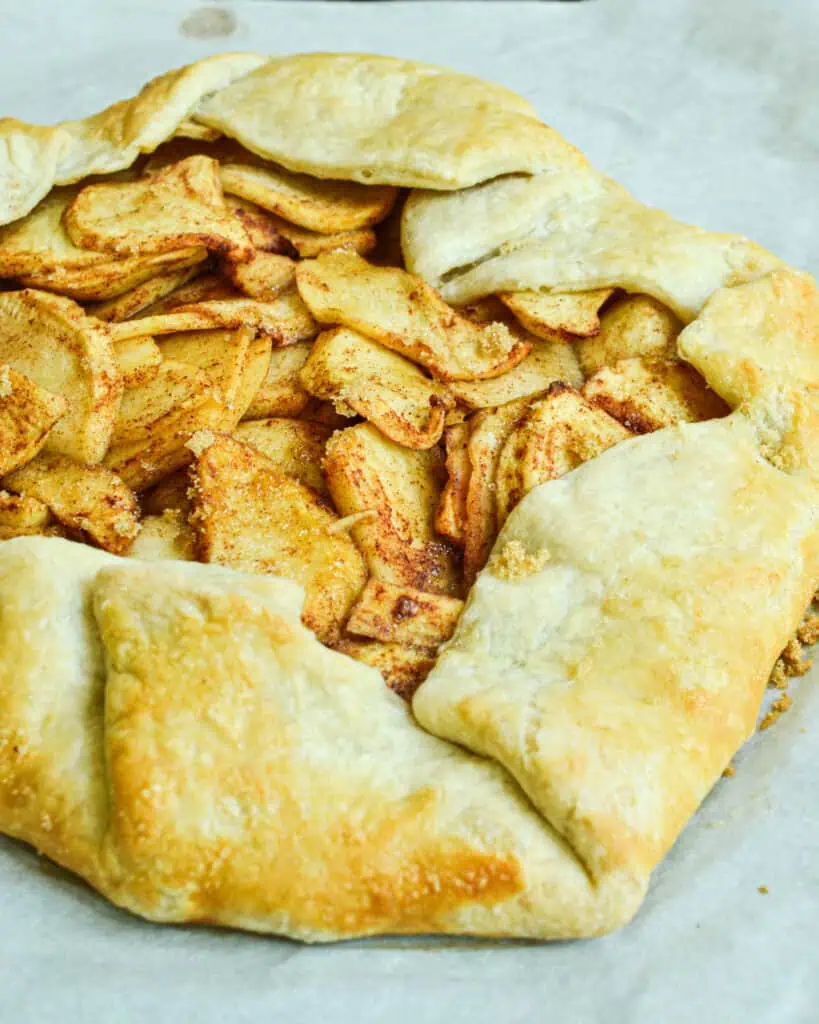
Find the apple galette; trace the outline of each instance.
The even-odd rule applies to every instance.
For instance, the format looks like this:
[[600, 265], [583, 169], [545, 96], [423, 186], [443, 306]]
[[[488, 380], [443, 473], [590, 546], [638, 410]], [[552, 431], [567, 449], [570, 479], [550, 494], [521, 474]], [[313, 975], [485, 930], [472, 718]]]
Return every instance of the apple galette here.
[[0, 828], [78, 874], [115, 903], [154, 921], [210, 923], [319, 941], [382, 933], [458, 933], [545, 938], [596, 936], [626, 923], [639, 908], [654, 869], [756, 724], [763, 692], [781, 650], [789, 651], [819, 579], [819, 302], [814, 281], [745, 238], [695, 229], [643, 204], [596, 170], [514, 93], [457, 73], [387, 57], [317, 54], [277, 57], [227, 53], [164, 75], [96, 116], [47, 128], [0, 120], [0, 775]]

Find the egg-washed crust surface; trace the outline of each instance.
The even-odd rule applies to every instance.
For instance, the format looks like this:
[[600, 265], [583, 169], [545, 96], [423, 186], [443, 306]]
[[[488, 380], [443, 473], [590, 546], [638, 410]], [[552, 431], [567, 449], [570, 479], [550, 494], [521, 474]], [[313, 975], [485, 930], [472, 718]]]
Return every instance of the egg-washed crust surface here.
[[442, 68], [389, 57], [352, 54], [305, 54], [271, 57], [250, 53], [227, 53], [209, 57], [152, 79], [134, 98], [119, 101], [95, 115], [49, 127], [33, 125], [11, 118], [0, 119], [0, 225], [27, 214], [54, 186], [129, 168], [141, 153], [150, 153], [191, 120], [237, 140], [252, 152], [295, 172], [373, 184], [450, 189], [463, 188], [502, 174], [547, 170], [556, 163], [570, 167], [585, 163], [581, 154], [538, 118], [527, 101], [500, 86]]

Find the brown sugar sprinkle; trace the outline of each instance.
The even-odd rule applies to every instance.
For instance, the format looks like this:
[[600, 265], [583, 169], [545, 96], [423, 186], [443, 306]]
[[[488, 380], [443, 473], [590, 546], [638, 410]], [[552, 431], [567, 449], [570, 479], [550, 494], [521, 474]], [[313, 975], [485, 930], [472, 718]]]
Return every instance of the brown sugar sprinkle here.
[[729, 763], [722, 772], [722, 776], [727, 778], [735, 776], [736, 772], [735, 766], [731, 763]]
[[[759, 726], [760, 731], [764, 731], [774, 724], [792, 705], [793, 701], [787, 692], [791, 678], [801, 676], [809, 671], [813, 663], [811, 659], [806, 657], [804, 648], [810, 646], [819, 641], [819, 614], [809, 610], [806, 614], [794, 637], [787, 644], [776, 663], [769, 679], [769, 686], [781, 691], [781, 695], [775, 700]], [[814, 597], [814, 604], [819, 597], [818, 593]]]
[[792, 699], [789, 694], [784, 693], [772, 704], [770, 709], [761, 722], [759, 727], [760, 731], [764, 731], [775, 723], [792, 705]]
[[780, 690], [786, 690], [789, 685], [789, 677], [786, 671], [784, 663], [781, 658], [776, 663], [770, 677], [768, 686]]
[[521, 542], [517, 541], [508, 541], [494, 557], [490, 569], [500, 579], [507, 581], [518, 581], [534, 574], [544, 568], [550, 558], [550, 554], [547, 549], [543, 548], [533, 553], [527, 553]]
[[811, 660], [803, 658], [803, 653], [802, 646], [798, 638], [798, 631], [796, 636], [790, 640], [780, 656], [787, 673], [792, 676], [799, 676], [805, 674], [811, 666]]
[[508, 350], [511, 338], [510, 330], [503, 323], [493, 322], [485, 327], [479, 342], [480, 353], [489, 358], [497, 356], [498, 357], [505, 355]]
[[811, 612], [806, 617], [802, 624], [797, 631], [796, 637], [802, 645], [810, 646], [819, 641], [819, 615]]
[[769, 679], [769, 686], [783, 691], [788, 688], [790, 678], [803, 675], [809, 671], [813, 664], [812, 659], [804, 657], [804, 647], [811, 646], [819, 640], [819, 615], [809, 611], [793, 638], [787, 644], [776, 663]]
[[765, 885], [760, 885], [758, 888], [758, 892], [761, 894], [766, 895], [769, 893], [769, 888]]

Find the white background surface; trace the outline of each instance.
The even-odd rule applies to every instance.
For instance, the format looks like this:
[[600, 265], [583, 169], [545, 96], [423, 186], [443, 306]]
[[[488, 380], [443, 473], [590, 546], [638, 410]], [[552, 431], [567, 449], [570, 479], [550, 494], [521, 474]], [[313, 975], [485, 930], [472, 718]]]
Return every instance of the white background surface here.
[[[276, 940], [205, 930], [153, 927], [119, 912], [20, 845], [0, 839], [0, 1023], [5, 1024], [110, 1024], [315, 1022], [549, 1022], [635, 1024], [819, 1021], [819, 694], [809, 677], [797, 688], [793, 710], [739, 754], [736, 777], [721, 781], [658, 872], [646, 905], [633, 925], [618, 934], [592, 943], [539, 945], [387, 940], [310, 949]], [[501, 81], [535, 101], [544, 118], [643, 199], [711, 228], [744, 232], [798, 266], [819, 270], [819, 61], [819, 4], [806, 0], [591, 0], [586, 3], [360, 3], [226, 2], [238, 25], [229, 37], [192, 40], [178, 28], [195, 6], [178, 0], [21, 0], [11, 13], [8, 0], [0, 17], [0, 78], [2, 113], [43, 122], [90, 113], [171, 66], [226, 48], [281, 52], [311, 49], [368, 50], [438, 62]]]

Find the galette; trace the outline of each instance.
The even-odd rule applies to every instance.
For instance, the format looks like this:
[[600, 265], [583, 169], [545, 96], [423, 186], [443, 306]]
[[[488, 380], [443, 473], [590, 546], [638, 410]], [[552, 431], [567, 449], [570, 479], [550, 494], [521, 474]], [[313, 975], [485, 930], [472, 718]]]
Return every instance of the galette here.
[[784, 690], [819, 630], [809, 610], [819, 577], [819, 304], [815, 281], [745, 238], [693, 228], [639, 202], [539, 119], [530, 103], [501, 87], [436, 67], [380, 56], [221, 54], [163, 75], [97, 115], [48, 127], [0, 120], [0, 831], [30, 844], [120, 906], [153, 921], [205, 923], [321, 941], [393, 932], [561, 939], [602, 935], [630, 921], [642, 903], [653, 871], [756, 726], [769, 679]]

